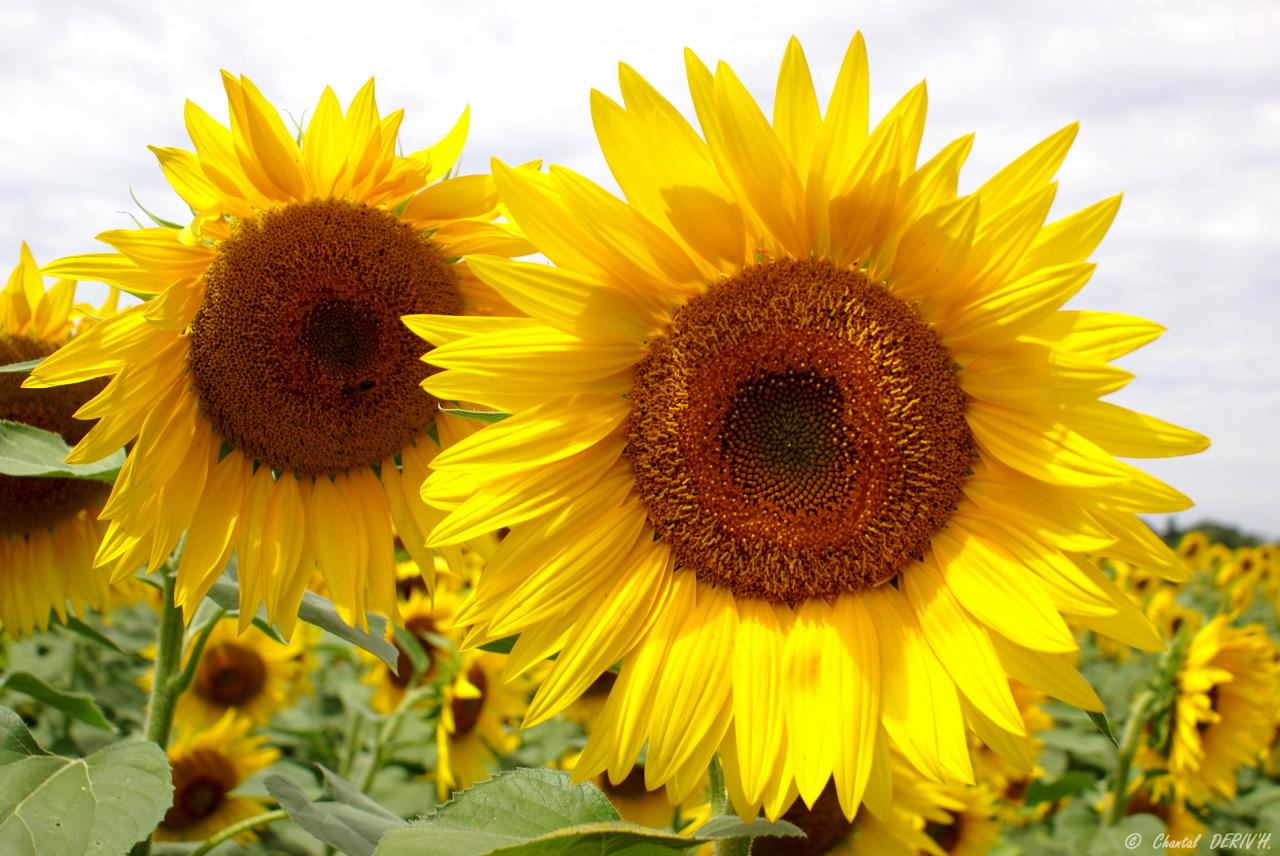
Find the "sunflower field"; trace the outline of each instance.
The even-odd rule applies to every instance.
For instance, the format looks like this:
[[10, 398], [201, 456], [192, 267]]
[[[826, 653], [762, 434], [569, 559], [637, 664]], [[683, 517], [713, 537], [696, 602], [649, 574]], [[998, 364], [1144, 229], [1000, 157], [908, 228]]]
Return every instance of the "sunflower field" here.
[[383, 111], [371, 80], [345, 105], [330, 88], [296, 121], [246, 77], [222, 72], [226, 109], [184, 105], [188, 143], [149, 147], [189, 217], [174, 223], [138, 206], [138, 227], [100, 232], [101, 251], [38, 262], [24, 243], [0, 295], [0, 854], [425, 854], [429, 856], [1075, 854], [1256, 852], [1280, 822], [1280, 548], [1223, 525], [1153, 529], [1150, 516], [1187, 511], [1193, 501], [1134, 462], [1203, 452], [1207, 437], [1107, 399], [1134, 377], [1117, 363], [1164, 332], [1154, 320], [1076, 307], [1121, 197], [1051, 217], [1059, 172], [1078, 130], [1068, 123], [962, 194], [958, 182], [974, 136], [921, 152], [928, 96], [923, 83], [873, 117], [866, 45], [854, 36], [821, 103], [799, 41], [787, 42], [769, 116], [731, 68], [685, 53], [690, 115], [624, 63], [616, 97], [592, 90], [591, 121], [620, 196], [566, 166], [493, 161], [479, 174], [460, 170], [470, 113], [441, 124], [436, 142], [405, 139], [402, 110]]

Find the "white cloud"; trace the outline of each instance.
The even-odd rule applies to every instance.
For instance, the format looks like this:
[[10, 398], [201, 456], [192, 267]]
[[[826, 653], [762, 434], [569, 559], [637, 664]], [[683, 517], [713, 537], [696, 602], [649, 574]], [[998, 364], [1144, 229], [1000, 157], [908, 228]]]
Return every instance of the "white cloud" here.
[[821, 93], [828, 91], [850, 35], [859, 26], [867, 37], [872, 62], [873, 108], [881, 112], [918, 79], [928, 77], [931, 109], [925, 151], [973, 129], [979, 135], [963, 181], [969, 188], [1025, 147], [1074, 118], [1082, 119], [1082, 133], [1062, 174], [1056, 211], [1065, 212], [1124, 189], [1121, 216], [1098, 255], [1102, 267], [1078, 304], [1157, 318], [1171, 331], [1127, 363], [1140, 377], [1118, 400], [1203, 430], [1216, 440], [1208, 454], [1154, 466], [1201, 503], [1184, 520], [1207, 514], [1280, 535], [1280, 457], [1271, 438], [1280, 422], [1280, 241], [1280, 8], [1273, 3], [961, 3], [833, 4], [825, 2], [766, 4], [656, 0], [640, 3], [352, 3], [165, 2], [148, 9], [127, 2], [10, 0], [0, 10], [0, 247], [11, 256], [25, 237], [41, 259], [94, 249], [94, 233], [129, 224], [129, 187], [162, 216], [182, 213], [144, 145], [184, 145], [181, 108], [186, 97], [224, 115], [218, 68], [249, 74], [274, 101], [298, 113], [312, 106], [326, 82], [345, 100], [372, 74], [378, 78], [380, 104], [406, 107], [406, 145], [423, 146], [444, 132], [465, 103], [472, 104], [472, 132], [465, 165], [483, 170], [491, 153], [513, 163], [537, 157], [569, 165], [611, 186], [592, 133], [587, 96], [590, 86], [616, 94], [616, 61], [624, 59], [685, 108], [682, 48], [688, 44], [708, 63], [725, 58], [763, 102], [770, 102], [778, 59], [791, 32], [804, 42]]

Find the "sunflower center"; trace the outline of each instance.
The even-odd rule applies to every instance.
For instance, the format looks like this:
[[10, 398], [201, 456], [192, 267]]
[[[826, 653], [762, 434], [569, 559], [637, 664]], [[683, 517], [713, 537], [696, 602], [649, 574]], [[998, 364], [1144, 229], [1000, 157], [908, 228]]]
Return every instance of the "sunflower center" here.
[[925, 828], [925, 832], [938, 846], [942, 850], [947, 853], [953, 852], [963, 839], [964, 832], [963, 815], [954, 815], [951, 824], [945, 824], [935, 821], [928, 821]]
[[267, 682], [267, 667], [261, 656], [252, 648], [236, 643], [224, 643], [208, 648], [203, 652], [194, 682], [194, 691], [202, 698], [217, 705], [228, 707], [241, 707], [251, 702], [261, 694]]
[[841, 269], [826, 261], [780, 260], [751, 267], [682, 306], [635, 372], [626, 451], [654, 527], [670, 543], [678, 562], [709, 583], [729, 587], [736, 596], [790, 604], [880, 585], [927, 550], [929, 540], [954, 511], [976, 450], [964, 416], [965, 401], [948, 354], [914, 310], [857, 271]]
[[388, 212], [340, 201], [329, 200], [288, 205], [239, 224], [233, 237], [222, 243], [205, 275], [206, 296], [191, 326], [190, 366], [201, 407], [226, 443], [275, 470], [317, 475], [374, 465], [395, 454], [431, 424], [438, 403], [419, 387], [431, 370], [420, 360], [421, 341], [399, 321], [407, 313], [458, 314], [463, 307], [454, 272], [430, 241]]
[[645, 797], [649, 793], [645, 784], [645, 767], [641, 764], [636, 764], [622, 781], [614, 784], [607, 775], [601, 777], [600, 788], [609, 797], [621, 799], [637, 799]]
[[173, 803], [161, 824], [166, 829], [177, 831], [185, 830], [195, 826], [216, 812], [223, 804], [237, 780], [235, 772], [229, 761], [221, 754], [213, 750], [199, 749], [186, 756], [173, 761]]
[[[102, 501], [109, 490], [109, 486], [92, 480], [10, 476], [0, 475], [0, 536], [19, 535], [51, 527]], [[68, 444], [75, 445], [87, 432], [92, 424], [72, 417], [76, 410], [104, 387], [104, 381], [93, 381], [45, 389], [21, 389], [25, 374], [4, 372], [0, 377], [0, 420], [20, 422], [59, 434]], [[56, 349], [56, 345], [25, 337], [0, 334], [0, 366], [49, 356]]]
[[478, 725], [483, 709], [488, 686], [488, 679], [482, 667], [477, 664], [472, 666], [467, 673], [467, 680], [479, 690], [479, 696], [474, 698], [462, 698], [455, 696], [451, 702], [451, 711], [454, 722], [454, 736], [459, 738], [470, 734]]
[[753, 842], [751, 852], [755, 856], [822, 856], [847, 837], [853, 826], [844, 816], [834, 784], [830, 781], [811, 809], [798, 799], [781, 818], [795, 825], [805, 833], [805, 837], [759, 837]]
[[[428, 616], [418, 616], [409, 619], [406, 623], [405, 628], [419, 644], [427, 659], [427, 669], [418, 677], [423, 680], [428, 680], [434, 677], [437, 671], [438, 647], [430, 640], [431, 636], [437, 633], [434, 620]], [[408, 687], [414, 675], [412, 660], [408, 653], [397, 641], [395, 647], [398, 653], [397, 668], [394, 674], [389, 675], [389, 679], [393, 685], [402, 688]], [[420, 575], [411, 579], [421, 580]]]

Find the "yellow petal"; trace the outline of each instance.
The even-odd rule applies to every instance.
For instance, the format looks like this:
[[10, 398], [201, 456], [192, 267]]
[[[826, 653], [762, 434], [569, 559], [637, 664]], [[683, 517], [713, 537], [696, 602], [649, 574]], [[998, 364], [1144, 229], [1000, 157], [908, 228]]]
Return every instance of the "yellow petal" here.
[[992, 646], [991, 635], [966, 612], [937, 571], [928, 567], [929, 563], [927, 556], [925, 562], [911, 567], [899, 576], [907, 599], [917, 615], [923, 634], [934, 652], [965, 696], [1001, 727], [1016, 734], [1025, 734], [1026, 730], [1020, 713], [1010, 691], [1007, 678]]
[[708, 731], [718, 727], [721, 735], [728, 723], [720, 715], [732, 687], [729, 664], [738, 620], [733, 598], [725, 589], [698, 586], [696, 606], [687, 612], [669, 644], [668, 662], [683, 664], [680, 670], [669, 670], [662, 676], [651, 699], [653, 709], [662, 714], [651, 718], [648, 753], [645, 766], [645, 786], [652, 788], [667, 781], [690, 756]]
[[1201, 434], [1144, 414], [1103, 401], [1094, 401], [1071, 409], [1064, 416], [1064, 422], [1111, 454], [1126, 457], [1167, 457], [1202, 452], [1210, 446], [1210, 440]]
[[793, 759], [797, 787], [806, 804], [812, 806], [821, 794], [832, 774], [837, 754], [841, 749], [840, 731], [854, 726], [838, 718], [843, 709], [838, 698], [842, 641], [833, 627], [831, 609], [823, 599], [813, 599], [802, 602], [796, 613], [796, 619], [787, 636], [784, 670], [784, 702], [789, 753]]
[[794, 36], [789, 39], [779, 73], [774, 101], [773, 126], [798, 174], [807, 175], [808, 166], [821, 124], [821, 116], [809, 68], [799, 41]]
[[1038, 341], [1069, 351], [1080, 359], [1108, 362], [1133, 351], [1158, 338], [1166, 330], [1163, 326], [1141, 318], [1114, 313], [1086, 311], [1059, 311], [1051, 314], [1027, 330], [1023, 338], [1029, 341]]
[[782, 669], [788, 629], [781, 623], [774, 607], [764, 600], [745, 600], [738, 603], [740, 619], [733, 660], [733, 692], [736, 747], [745, 802], [759, 804], [772, 771], [784, 749], [784, 716], [779, 715], [783, 696]]
[[1053, 697], [1082, 709], [1092, 711], [1100, 711], [1104, 708], [1098, 696], [1075, 668], [1075, 654], [1047, 654], [1026, 649], [997, 635], [992, 638], [1003, 668], [1015, 679], [1027, 685], [1043, 691]]
[[1024, 153], [985, 182], [975, 194], [981, 201], [983, 211], [990, 215], [995, 215], [1027, 195], [1038, 192], [1048, 183], [1064, 159], [1078, 131], [1078, 123], [1072, 123], [1059, 130]]
[[1054, 604], [1036, 577], [1027, 575], [1018, 559], [996, 539], [985, 538], [980, 530], [969, 526], [961, 519], [948, 529], [935, 534], [931, 543], [934, 562], [927, 561], [910, 572], [933, 576], [941, 572], [934, 584], [944, 583], [968, 612], [990, 628], [1032, 649], [1054, 652], [1075, 651], [1078, 646]]
[[632, 298], [627, 292], [574, 273], [542, 264], [510, 261], [492, 256], [472, 256], [467, 260], [471, 270], [516, 307], [543, 322], [573, 336], [589, 341], [606, 342], [635, 342], [650, 339], [664, 322], [664, 318], [651, 315], [648, 307]]
[[852, 820], [858, 810], [868, 784], [875, 755], [875, 745], [880, 728], [880, 706], [881, 682], [879, 645], [874, 625], [864, 600], [860, 596], [845, 594], [837, 600], [832, 610], [833, 628], [841, 643], [840, 655], [837, 659], [838, 684], [835, 713], [840, 738], [834, 769], [834, 778], [840, 803], [846, 817]]
[[650, 539], [635, 546], [619, 567], [613, 583], [605, 586], [581, 603], [574, 612], [578, 617], [548, 676], [544, 679], [526, 714], [523, 727], [529, 727], [554, 715], [583, 693], [600, 674], [622, 659], [651, 628], [665, 604], [672, 578], [670, 550]]
[[779, 139], [750, 95], [728, 66], [721, 62], [715, 75], [715, 97], [719, 128], [723, 137], [724, 155], [751, 207], [775, 239], [794, 257], [805, 258], [809, 249], [804, 210], [804, 190], [799, 178]]
[[332, 194], [337, 180], [347, 166], [347, 155], [345, 127], [341, 107], [333, 90], [326, 86], [320, 98], [304, 133], [302, 155], [305, 168], [316, 198], [327, 198]]

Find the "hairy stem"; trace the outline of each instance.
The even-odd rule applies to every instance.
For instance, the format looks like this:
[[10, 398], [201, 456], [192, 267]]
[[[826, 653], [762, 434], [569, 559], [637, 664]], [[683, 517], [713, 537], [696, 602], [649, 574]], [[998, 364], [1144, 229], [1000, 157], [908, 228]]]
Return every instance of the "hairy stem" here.
[[[157, 634], [156, 659], [145, 724], [145, 738], [165, 749], [169, 742], [176, 702], [181, 693], [176, 680], [181, 662], [185, 630], [180, 609], [174, 605], [175, 578], [166, 567], [163, 579], [161, 614]], [[133, 848], [133, 856], [150, 856], [152, 835]]]
[[[713, 756], [708, 772], [710, 806], [712, 818], [729, 814], [729, 803], [725, 786], [723, 769], [718, 756]], [[751, 838], [744, 837], [717, 841], [714, 846], [715, 856], [749, 856], [751, 849]]]
[[1107, 819], [1107, 826], [1115, 825], [1123, 818], [1128, 796], [1128, 783], [1131, 765], [1142, 735], [1149, 713], [1149, 707], [1154, 695], [1147, 690], [1140, 693], [1136, 698], [1127, 719], [1118, 751], [1117, 764], [1113, 784], [1112, 804]]

